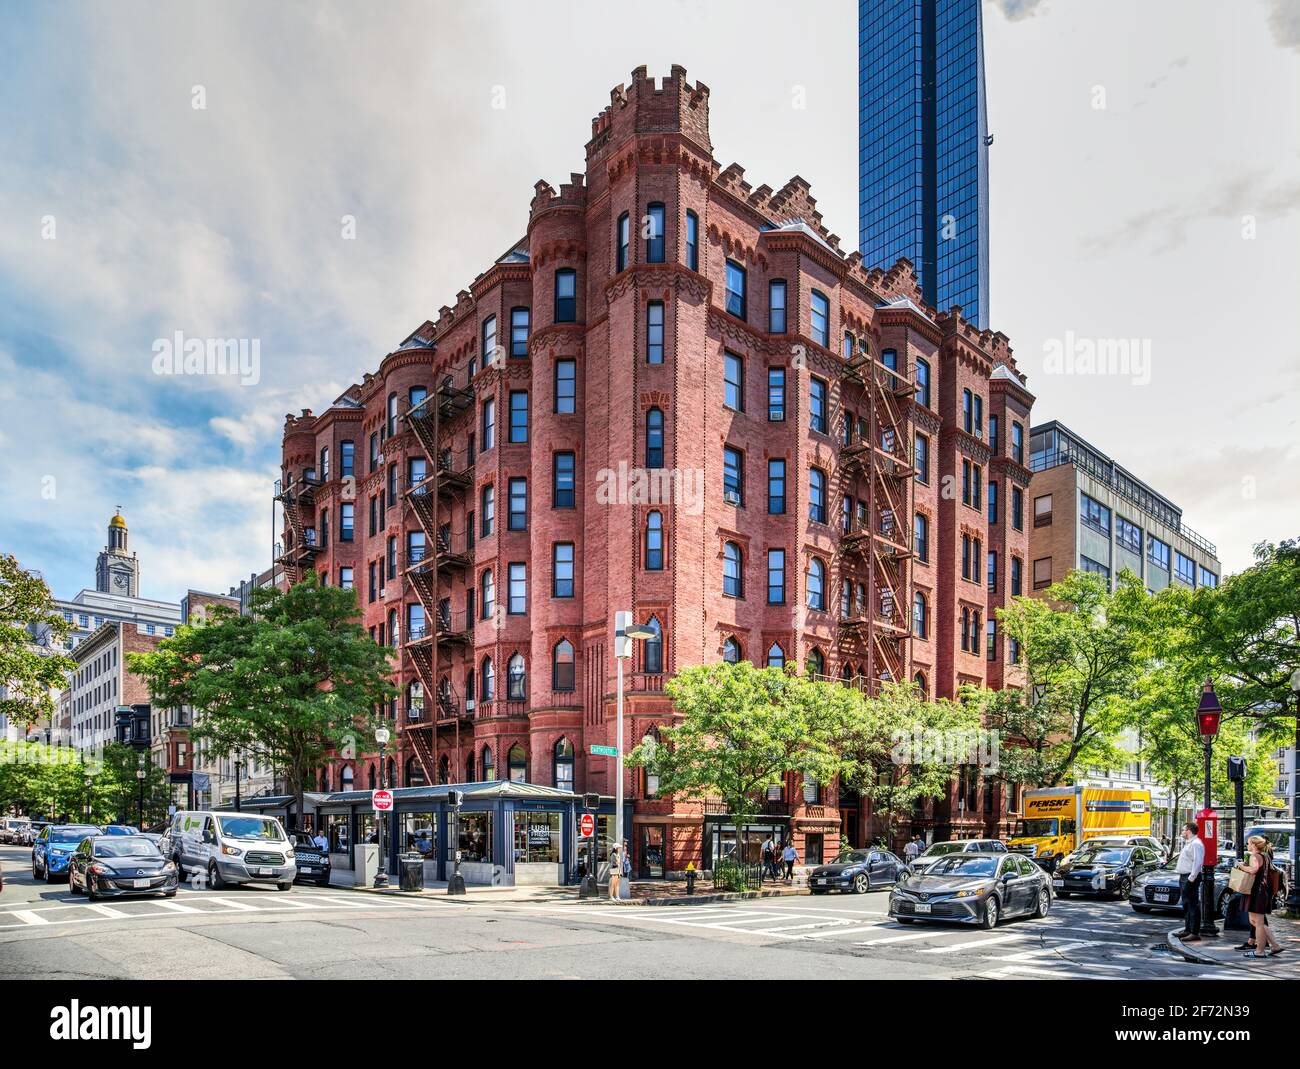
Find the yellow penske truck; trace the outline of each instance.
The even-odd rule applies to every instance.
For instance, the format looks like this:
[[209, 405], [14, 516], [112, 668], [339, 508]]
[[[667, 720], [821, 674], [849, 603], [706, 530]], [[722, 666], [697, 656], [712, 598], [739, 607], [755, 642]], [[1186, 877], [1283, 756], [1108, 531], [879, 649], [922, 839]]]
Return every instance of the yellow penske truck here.
[[1026, 855], [1048, 870], [1087, 840], [1104, 836], [1134, 836], [1151, 834], [1151, 800], [1150, 791], [1073, 786], [1069, 787], [1030, 789], [1024, 792], [1022, 816], [1008, 845], [1009, 850]]

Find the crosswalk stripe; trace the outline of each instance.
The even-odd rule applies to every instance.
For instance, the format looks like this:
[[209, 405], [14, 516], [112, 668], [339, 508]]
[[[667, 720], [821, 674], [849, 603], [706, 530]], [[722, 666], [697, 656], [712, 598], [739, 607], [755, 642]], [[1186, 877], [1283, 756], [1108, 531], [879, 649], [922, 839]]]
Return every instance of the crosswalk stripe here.
[[895, 930], [882, 924], [873, 925], [864, 925], [845, 928], [838, 928], [815, 932], [806, 933], [804, 938], [818, 938], [826, 936], [840, 936], [887, 930]]
[[1003, 961], [1022, 961], [1031, 960], [1036, 957], [1044, 956], [1089, 946], [1102, 945], [1102, 941], [1094, 940], [1084, 940], [1064, 943], [1058, 946], [1043, 947], [1010, 955], [1001, 956], [995, 959]]
[[813, 928], [819, 928], [829, 926], [833, 926], [837, 928], [842, 928], [851, 924], [850, 920], [840, 921], [824, 918], [813, 922], [795, 925], [789, 925], [768, 929], [767, 930], [773, 932], [792, 931]]
[[121, 911], [108, 906], [96, 903], [89, 903], [84, 907], [103, 916], [116, 919], [130, 916], [130, 914]]
[[196, 908], [176, 902], [163, 900], [155, 903], [159, 908], [179, 913], [192, 914], [197, 914], [205, 912]]
[[259, 911], [260, 907], [239, 900], [220, 897], [213, 897], [205, 900], [225, 906], [230, 909], [236, 911]]
[[13, 917], [22, 921], [27, 925], [45, 925], [51, 923], [48, 919], [41, 916], [36, 910], [17, 910], [12, 913]]
[[911, 933], [855, 943], [854, 945], [866, 947], [935, 937], [936, 933], [932, 931]]
[[938, 947], [923, 949], [921, 953], [933, 954], [952, 953], [968, 949], [984, 947], [996, 944], [1028, 938], [1026, 933], [1009, 933], [1004, 935], [966, 941], [954, 944], [947, 944]]

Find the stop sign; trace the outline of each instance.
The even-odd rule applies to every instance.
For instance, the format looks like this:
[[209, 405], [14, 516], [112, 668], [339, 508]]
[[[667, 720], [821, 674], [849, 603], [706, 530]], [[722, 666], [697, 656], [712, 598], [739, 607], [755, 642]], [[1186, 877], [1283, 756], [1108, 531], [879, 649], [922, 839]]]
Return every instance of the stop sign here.
[[579, 830], [582, 837], [588, 838], [594, 836], [595, 832], [595, 820], [592, 814], [588, 813], [583, 813], [579, 819]]
[[391, 810], [393, 806], [393, 796], [391, 791], [386, 789], [377, 789], [372, 792], [372, 807], [375, 812], [386, 812]]

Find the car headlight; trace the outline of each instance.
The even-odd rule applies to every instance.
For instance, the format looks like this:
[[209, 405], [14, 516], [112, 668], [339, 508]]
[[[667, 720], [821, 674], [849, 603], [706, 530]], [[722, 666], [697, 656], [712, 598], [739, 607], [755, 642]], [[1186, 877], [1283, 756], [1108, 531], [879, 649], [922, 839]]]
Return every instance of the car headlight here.
[[167, 861], [163, 867], [164, 873], [172, 873], [176, 871], [176, 864], [172, 861]]
[[981, 892], [979, 889], [965, 889], [956, 892], [954, 895], [955, 898], [965, 898], [978, 896]]
[[236, 857], [241, 856], [243, 852], [241, 848], [239, 848], [227, 845], [223, 845], [221, 851], [223, 855], [233, 856]]

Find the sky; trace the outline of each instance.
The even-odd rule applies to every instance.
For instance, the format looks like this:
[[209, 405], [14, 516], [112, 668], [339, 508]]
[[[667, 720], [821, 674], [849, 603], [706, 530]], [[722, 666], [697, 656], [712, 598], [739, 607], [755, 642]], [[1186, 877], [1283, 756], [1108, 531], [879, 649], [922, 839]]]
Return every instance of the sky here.
[[[659, 78], [676, 62], [711, 88], [711, 130], [718, 163], [740, 162], [753, 186], [806, 177], [828, 226], [852, 250], [857, 237], [857, 0], [821, 0], [798, 9], [765, 0], [657, 0], [653, 3], [515, 2], [24, 4], [6, 0], [0, 7], [0, 38], [9, 43], [0, 89], [0, 542], [64, 598], [89, 585], [114, 507], [121, 505], [140, 559], [143, 596], [176, 600], [189, 588], [221, 591], [271, 563], [273, 486], [285, 413], [324, 408], [523, 234], [534, 183], [582, 170], [591, 119], [639, 64]], [[1254, 542], [1300, 536], [1300, 343], [1285, 319], [1300, 292], [1300, 0], [985, 0], [991, 151], [991, 326], [1007, 334], [1036, 398], [1034, 421], [1060, 419], [1183, 508], [1186, 523], [1217, 544], [1227, 572], [1249, 565]], [[181, 339], [242, 339], [257, 347], [256, 375], [163, 374], [166, 347]], [[1124, 340], [1133, 361], [1100, 375], [1058, 355]]]

